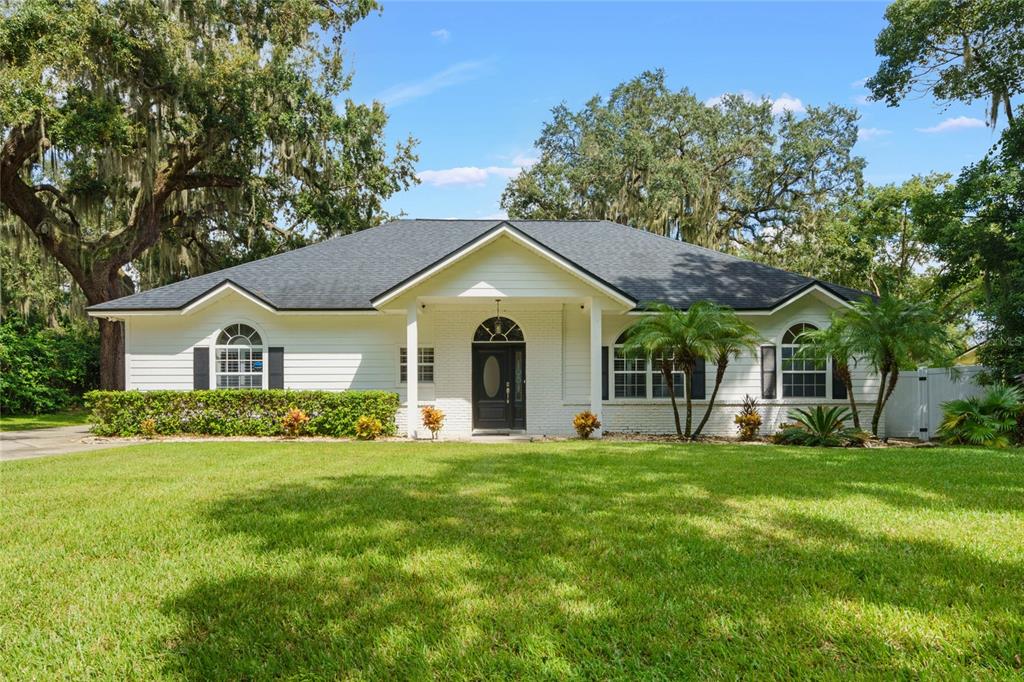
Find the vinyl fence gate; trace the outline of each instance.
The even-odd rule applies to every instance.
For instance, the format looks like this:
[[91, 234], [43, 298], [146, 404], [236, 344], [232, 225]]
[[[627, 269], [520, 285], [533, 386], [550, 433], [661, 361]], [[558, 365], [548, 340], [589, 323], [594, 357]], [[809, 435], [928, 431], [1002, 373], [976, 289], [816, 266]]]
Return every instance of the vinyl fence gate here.
[[913, 372], [902, 372], [898, 380], [897, 385], [885, 408], [885, 434], [889, 437], [906, 438], [910, 437], [928, 440], [935, 436], [942, 421], [942, 404], [949, 401], [982, 394], [984, 390], [977, 382], [977, 376], [987, 368], [979, 366], [960, 366], [952, 370], [945, 368], [923, 368]]

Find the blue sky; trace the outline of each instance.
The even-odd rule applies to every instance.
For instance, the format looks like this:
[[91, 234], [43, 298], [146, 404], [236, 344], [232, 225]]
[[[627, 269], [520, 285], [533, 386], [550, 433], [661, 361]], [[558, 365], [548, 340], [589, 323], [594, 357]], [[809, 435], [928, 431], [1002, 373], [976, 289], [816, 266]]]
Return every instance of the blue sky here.
[[953, 172], [982, 156], [998, 137], [984, 125], [985, 103], [941, 107], [929, 98], [912, 98], [896, 109], [865, 101], [862, 82], [878, 65], [872, 44], [883, 23], [884, 3], [685, 3], [397, 2], [385, 0], [383, 12], [358, 23], [345, 43], [348, 66], [356, 72], [350, 96], [357, 101], [383, 100], [390, 114], [388, 137], [391, 142], [411, 135], [418, 139], [420, 185], [390, 199], [387, 210], [413, 217], [499, 217], [499, 198], [509, 176], [536, 156], [532, 146], [552, 107], [563, 102], [574, 108], [647, 69], [663, 67], [672, 88], [688, 87], [700, 98], [709, 99], [726, 92], [747, 92], [772, 99], [778, 108], [835, 103], [858, 108], [862, 136], [855, 151], [868, 160], [866, 179], [874, 183], [889, 183], [934, 170]]

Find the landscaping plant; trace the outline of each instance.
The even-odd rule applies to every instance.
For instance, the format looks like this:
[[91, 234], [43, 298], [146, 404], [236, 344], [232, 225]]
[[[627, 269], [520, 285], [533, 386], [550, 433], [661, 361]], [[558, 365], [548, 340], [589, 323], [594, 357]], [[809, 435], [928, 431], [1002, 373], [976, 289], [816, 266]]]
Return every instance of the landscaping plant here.
[[871, 423], [871, 433], [877, 437], [881, 418], [886, 404], [896, 387], [901, 369], [919, 366], [947, 366], [955, 354], [955, 345], [947, 327], [934, 310], [923, 304], [890, 296], [883, 296], [877, 300], [865, 299], [854, 303], [835, 317], [832, 324], [839, 322], [843, 327], [851, 355], [861, 356], [880, 377], [878, 392]]
[[428, 405], [421, 408], [422, 424], [431, 432], [432, 440], [436, 439], [437, 433], [442, 429], [446, 414], [437, 407]]
[[[672, 406], [677, 436], [681, 439], [691, 437], [693, 409], [692, 402], [692, 385], [694, 371], [698, 358], [713, 356], [714, 351], [712, 334], [720, 322], [722, 308], [707, 301], [698, 301], [685, 311], [678, 310], [666, 304], [651, 303], [646, 309], [651, 314], [643, 316], [629, 328], [623, 350], [629, 355], [643, 355], [663, 358], [659, 368], [664, 377]], [[672, 373], [682, 371], [685, 378], [685, 402], [686, 408], [685, 431], [681, 424]]]
[[135, 436], [141, 433], [141, 422], [146, 419], [155, 419], [157, 432], [164, 435], [185, 434], [228, 436], [278, 436], [288, 434], [284, 419], [292, 408], [297, 408], [308, 418], [303, 431], [311, 436], [355, 437], [357, 420], [362, 416], [374, 417], [381, 425], [383, 435], [392, 435], [396, 431], [395, 418], [399, 403], [397, 394], [384, 391], [312, 391], [235, 389], [231, 390], [167, 391], [94, 391], [86, 394], [86, 403], [92, 410], [90, 418], [95, 433], [104, 436]]
[[156, 426], [156, 421], [151, 418], [145, 418], [140, 423], [140, 433], [144, 439], [152, 439], [157, 435]]
[[293, 438], [297, 437], [303, 433], [310, 418], [302, 409], [292, 406], [281, 420], [281, 425], [284, 437]]
[[95, 329], [85, 324], [63, 328], [52, 328], [26, 323], [17, 318], [7, 318], [0, 325], [0, 411], [7, 415], [53, 413], [79, 403], [84, 392], [95, 387], [99, 381], [98, 336]]
[[586, 440], [597, 430], [601, 428], [602, 424], [595, 414], [589, 410], [585, 410], [575, 415], [573, 422], [573, 427], [580, 438]]
[[859, 429], [846, 427], [845, 422], [852, 415], [847, 407], [834, 406], [828, 407], [818, 405], [812, 409], [799, 408], [789, 411], [787, 417], [797, 423], [783, 425], [773, 439], [778, 444], [826, 447], [836, 447], [854, 444], [862, 444], [865, 439]]
[[382, 424], [380, 420], [374, 417], [364, 415], [359, 417], [355, 426], [355, 434], [358, 439], [363, 440], [375, 440], [381, 436], [383, 432]]
[[944, 417], [939, 429], [940, 439], [949, 444], [964, 444], [994, 447], [1006, 447], [1012, 444], [1021, 444], [1022, 440], [1019, 425], [1024, 416], [1024, 392], [1020, 388], [1003, 384], [999, 384], [988, 388], [984, 395], [950, 401], [942, 405]]
[[716, 366], [715, 383], [701, 420], [692, 434], [692, 438], [697, 438], [707, 423], [712, 412], [719, 390], [724, 378], [730, 359], [737, 358], [744, 353], [754, 354], [761, 337], [756, 330], [738, 317], [732, 309], [719, 306], [717, 313], [717, 322], [709, 328], [712, 352], [710, 358], [714, 360]]
[[749, 441], [757, 438], [762, 422], [762, 416], [759, 412], [756, 399], [747, 394], [744, 398], [740, 412], [734, 418], [739, 434], [740, 441]]

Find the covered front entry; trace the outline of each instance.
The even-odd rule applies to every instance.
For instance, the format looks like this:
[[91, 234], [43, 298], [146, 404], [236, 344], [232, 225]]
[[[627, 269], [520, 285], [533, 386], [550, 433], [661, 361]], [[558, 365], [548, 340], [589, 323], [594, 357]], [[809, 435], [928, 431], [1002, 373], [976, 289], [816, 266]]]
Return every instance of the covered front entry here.
[[494, 317], [483, 322], [476, 331], [472, 348], [472, 392], [473, 428], [481, 430], [526, 430], [526, 348], [521, 329], [514, 321], [501, 317]]
[[[420, 410], [427, 403], [445, 412], [444, 438], [469, 436], [476, 432], [527, 432], [539, 434], [571, 434], [573, 415], [585, 408], [601, 418], [603, 389], [602, 315], [619, 315], [635, 308], [636, 301], [509, 225], [503, 224], [453, 254], [449, 254], [397, 286], [373, 299], [373, 306], [388, 314], [405, 313], [405, 343], [398, 343], [399, 371], [394, 373], [405, 393], [405, 429], [410, 439], [424, 436]], [[367, 377], [381, 370], [365, 361], [361, 366]], [[398, 377], [431, 377], [420, 381], [404, 382]], [[431, 368], [420, 373], [421, 357]], [[422, 352], [401, 353], [401, 349], [421, 348]], [[530, 348], [530, 363], [526, 363], [526, 347]]]

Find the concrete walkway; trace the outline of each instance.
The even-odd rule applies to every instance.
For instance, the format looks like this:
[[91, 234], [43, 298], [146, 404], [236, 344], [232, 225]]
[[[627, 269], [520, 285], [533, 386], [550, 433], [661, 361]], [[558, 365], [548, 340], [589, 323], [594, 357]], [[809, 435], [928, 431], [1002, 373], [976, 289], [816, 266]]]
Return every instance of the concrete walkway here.
[[0, 461], [7, 461], [117, 447], [136, 443], [129, 441], [96, 441], [89, 433], [89, 427], [84, 425], [51, 428], [0, 432]]

